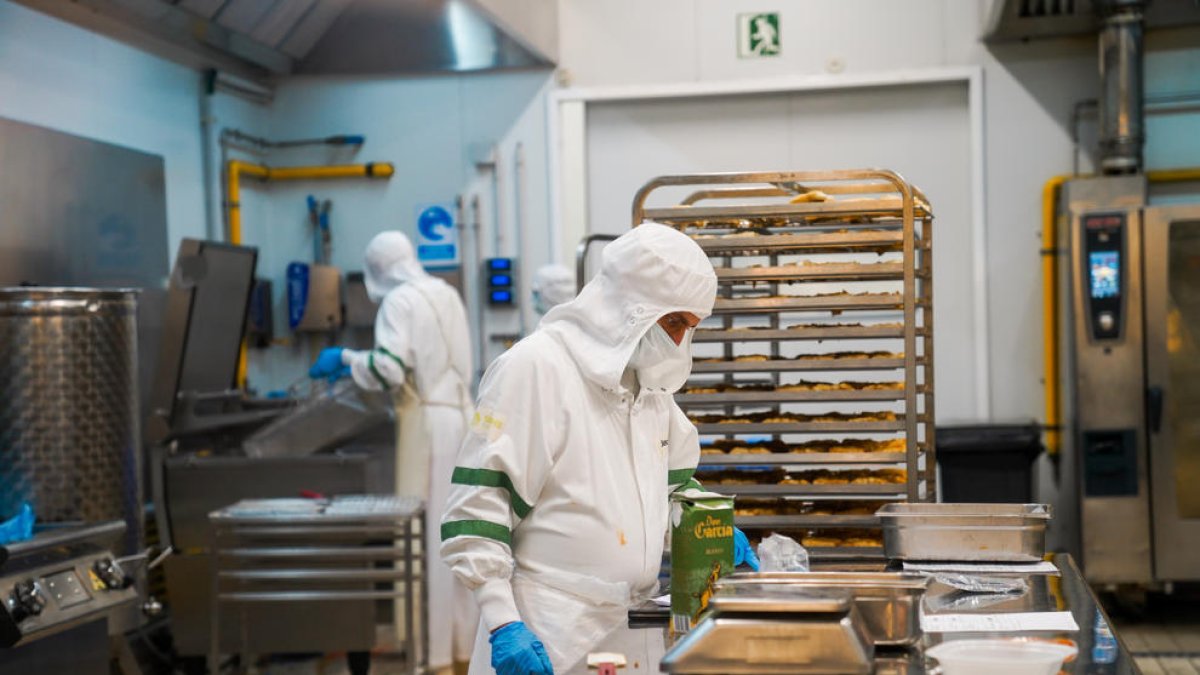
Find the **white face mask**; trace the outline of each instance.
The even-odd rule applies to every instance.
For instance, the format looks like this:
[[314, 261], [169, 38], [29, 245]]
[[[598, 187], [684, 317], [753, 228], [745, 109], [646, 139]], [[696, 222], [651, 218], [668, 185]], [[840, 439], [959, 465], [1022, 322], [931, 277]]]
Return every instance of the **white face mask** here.
[[672, 393], [682, 387], [690, 374], [692, 363], [690, 348], [692, 335], [690, 328], [681, 343], [677, 345], [667, 332], [656, 322], [640, 339], [629, 361], [629, 367], [636, 371], [640, 385], [644, 388]]

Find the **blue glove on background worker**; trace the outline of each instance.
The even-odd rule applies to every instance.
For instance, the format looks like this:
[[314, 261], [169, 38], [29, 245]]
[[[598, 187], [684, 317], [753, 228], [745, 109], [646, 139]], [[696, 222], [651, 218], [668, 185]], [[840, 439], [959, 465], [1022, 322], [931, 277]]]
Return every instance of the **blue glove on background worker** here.
[[759, 560], [755, 552], [751, 546], [747, 537], [741, 529], [734, 527], [734, 563], [735, 567], [745, 563], [754, 571], [759, 571], [760, 565]]
[[310, 367], [309, 374], [310, 378], [315, 379], [325, 378], [331, 382], [350, 375], [350, 367], [343, 364], [342, 355], [344, 348], [340, 347], [330, 347], [322, 350], [314, 364]]
[[553, 669], [543, 644], [526, 626], [523, 622], [515, 621], [497, 629], [489, 636], [489, 642], [492, 646], [491, 665], [499, 675], [553, 675]]

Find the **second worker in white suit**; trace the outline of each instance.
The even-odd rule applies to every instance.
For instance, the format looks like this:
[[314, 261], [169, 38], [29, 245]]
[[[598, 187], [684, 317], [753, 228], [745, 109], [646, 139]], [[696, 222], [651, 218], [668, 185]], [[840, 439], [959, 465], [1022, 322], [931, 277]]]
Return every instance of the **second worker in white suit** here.
[[435, 671], [450, 667], [452, 661], [465, 662], [470, 656], [479, 613], [474, 599], [437, 555], [439, 543], [437, 527], [448, 492], [455, 459], [471, 410], [469, 385], [472, 369], [470, 336], [465, 309], [456, 289], [422, 269], [409, 238], [400, 232], [388, 231], [373, 237], [364, 255], [364, 282], [371, 300], [381, 303], [375, 322], [375, 347], [367, 352], [332, 347], [323, 351], [309, 373], [315, 377], [337, 377], [348, 369], [356, 384], [365, 389], [390, 391], [397, 410], [397, 494], [419, 496], [426, 501], [429, 527], [425, 539], [429, 594], [429, 666]]
[[713, 308], [717, 283], [712, 264], [698, 245], [682, 233], [658, 224], [644, 223], [605, 247], [600, 273], [574, 299], [550, 310], [533, 333], [491, 364], [480, 388], [478, 407], [454, 471], [454, 485], [442, 524], [442, 556], [474, 592], [483, 614], [471, 667], [471, 673], [499, 672], [544, 675], [577, 671], [590, 648], [615, 628], [625, 625], [627, 608], [654, 593], [668, 529], [669, 492], [691, 482], [699, 455], [697, 430], [671, 397], [691, 373], [691, 331]]

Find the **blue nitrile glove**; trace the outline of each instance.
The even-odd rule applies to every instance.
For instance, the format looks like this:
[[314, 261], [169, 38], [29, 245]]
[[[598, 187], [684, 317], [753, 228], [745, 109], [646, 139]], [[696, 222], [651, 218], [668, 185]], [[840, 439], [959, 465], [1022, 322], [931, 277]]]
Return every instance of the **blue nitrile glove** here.
[[505, 625], [491, 633], [489, 639], [492, 649], [491, 665], [498, 675], [553, 675], [553, 667], [542, 643], [522, 622], [516, 621]]
[[15, 516], [0, 523], [0, 545], [23, 541], [32, 537], [35, 518], [30, 504], [26, 502], [21, 505], [19, 513]]
[[760, 564], [757, 555], [751, 546], [747, 537], [741, 529], [734, 527], [734, 565], [736, 567], [744, 563], [750, 567], [753, 571], [759, 571]]
[[330, 347], [322, 350], [317, 359], [310, 368], [309, 373], [309, 377], [313, 379], [328, 378], [335, 381], [346, 368], [343, 364], [342, 359], [344, 348], [338, 347]]

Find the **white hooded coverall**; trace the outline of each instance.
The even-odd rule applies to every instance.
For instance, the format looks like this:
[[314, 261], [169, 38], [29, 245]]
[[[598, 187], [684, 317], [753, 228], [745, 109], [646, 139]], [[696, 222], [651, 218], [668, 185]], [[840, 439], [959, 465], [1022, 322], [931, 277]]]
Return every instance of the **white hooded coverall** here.
[[539, 267], [535, 272], [531, 286], [535, 296], [535, 310], [539, 313], [544, 315], [552, 308], [571, 300], [576, 295], [576, 280], [575, 273], [565, 266], [557, 263], [551, 263]]
[[488, 631], [520, 619], [544, 643], [557, 675], [573, 671], [601, 638], [626, 621], [627, 608], [655, 591], [668, 529], [669, 493], [690, 481], [699, 457], [697, 430], [671, 398], [690, 372], [690, 355], [670, 388], [629, 390], [621, 382], [638, 340], [664, 315], [685, 310], [703, 319], [712, 312], [717, 281], [708, 257], [690, 238], [668, 227], [646, 222], [605, 247], [600, 273], [574, 299], [551, 310], [533, 333], [491, 364], [481, 384], [478, 406], [454, 470], [453, 486], [442, 524], [442, 555], [477, 598], [483, 615], [470, 673], [491, 673]]
[[416, 258], [411, 241], [400, 232], [382, 232], [371, 241], [365, 253], [365, 284], [371, 300], [382, 302], [375, 322], [375, 348], [369, 351], [344, 351], [342, 357], [357, 385], [366, 389], [391, 391], [397, 408], [396, 493], [419, 496], [427, 502], [427, 528], [424, 541], [428, 574], [430, 668], [438, 669], [469, 658], [479, 614], [471, 595], [436, 554], [439, 543], [437, 528], [447, 496], [454, 462], [471, 410], [469, 388], [472, 366], [466, 311], [456, 290], [443, 281], [426, 273]]

